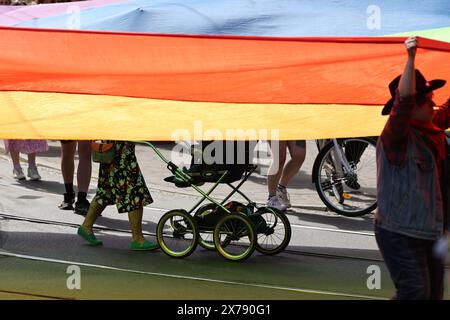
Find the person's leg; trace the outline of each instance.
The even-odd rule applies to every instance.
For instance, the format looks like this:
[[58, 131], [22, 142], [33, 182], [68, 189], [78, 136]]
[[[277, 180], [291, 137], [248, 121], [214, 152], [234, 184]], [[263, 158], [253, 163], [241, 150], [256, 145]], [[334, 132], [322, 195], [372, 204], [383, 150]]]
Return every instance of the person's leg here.
[[297, 141], [288, 141], [287, 144], [291, 158], [286, 164], [283, 169], [280, 181], [280, 185], [287, 187], [292, 178], [298, 173], [305, 159], [306, 153], [306, 144], [304, 140], [300, 140], [303, 142]]
[[19, 152], [11, 150], [10, 151], [11, 158], [13, 162], [13, 165], [16, 169], [16, 167], [20, 167], [20, 156]]
[[36, 167], [36, 153], [31, 153], [27, 155], [28, 161], [28, 166], [31, 167]]
[[277, 187], [277, 195], [281, 202], [286, 208], [290, 208], [291, 204], [289, 195], [287, 191], [287, 187], [289, 183], [292, 179], [298, 172], [300, 168], [304, 161], [306, 153], [306, 140], [300, 140], [296, 141], [287, 141], [287, 147], [289, 150], [291, 158], [284, 167], [280, 178], [280, 182]]
[[412, 238], [385, 230], [375, 225], [375, 235], [378, 246], [388, 269], [397, 291], [393, 299], [400, 300], [416, 300], [429, 299], [430, 295], [430, 285], [429, 272], [427, 266], [427, 261], [426, 251], [423, 245], [423, 240]]
[[146, 240], [145, 239], [142, 232], [142, 226], [143, 208], [139, 208], [139, 209], [132, 211], [128, 213], [129, 222], [131, 227], [132, 235], [132, 240], [138, 242], [138, 243], [142, 243]]
[[79, 160], [77, 174], [78, 191], [81, 192], [87, 193], [88, 191], [91, 178], [92, 170], [91, 152], [90, 141], [78, 141], [78, 150]]
[[96, 198], [94, 198], [90, 205], [89, 209], [87, 213], [84, 221], [82, 225], [86, 232], [90, 234], [93, 233], [93, 226], [98, 217], [101, 215], [105, 208], [105, 207], [100, 205], [96, 200]]
[[39, 174], [36, 163], [36, 153], [32, 153], [28, 154], [28, 178], [29, 176], [31, 181], [36, 181], [41, 180], [41, 176]]
[[13, 164], [14, 168], [19, 168], [20, 166], [20, 156], [19, 152], [12, 150], [9, 151], [9, 152], [11, 155], [11, 159], [13, 162]]
[[272, 156], [272, 160], [270, 168], [268, 173], [267, 180], [269, 196], [276, 194], [277, 187], [280, 181], [280, 178], [283, 172], [283, 168], [286, 160], [286, 155], [287, 141], [270, 141], [269, 143], [271, 148]]
[[73, 186], [74, 168], [74, 159], [76, 148], [76, 141], [66, 141], [61, 143], [61, 167], [64, 184], [72, 184]]
[[91, 178], [92, 169], [91, 152], [90, 141], [84, 140], [82, 141], [78, 141], [78, 151], [79, 159], [77, 173], [77, 185], [78, 189], [77, 200], [75, 204], [75, 213], [85, 215], [89, 207], [89, 202], [87, 199], [87, 194]]
[[73, 188], [74, 166], [74, 159], [76, 148], [76, 141], [61, 141], [61, 169], [64, 183], [65, 187], [64, 199], [59, 208], [63, 210], [73, 210], [73, 204], [75, 200], [75, 196]]
[[355, 141], [351, 141], [346, 143], [345, 150], [345, 154], [346, 158], [350, 164], [351, 163], [358, 164], [362, 156], [368, 145], [368, 144], [364, 142]]
[[102, 245], [101, 241], [97, 240], [93, 232], [93, 226], [96, 220], [101, 214], [104, 210], [106, 206], [101, 206], [96, 200], [96, 198], [94, 198], [90, 205], [90, 206], [83, 223], [78, 230], [78, 234], [92, 245], [96, 246], [98, 245]]
[[287, 145], [286, 141], [270, 141], [269, 143], [271, 148], [272, 160], [269, 170], [267, 178], [268, 190], [269, 194], [266, 206], [277, 209], [283, 211], [287, 209], [287, 206], [281, 202], [277, 194], [277, 189], [286, 159], [286, 151]]
[[20, 162], [20, 156], [19, 152], [10, 149], [10, 153], [13, 164], [13, 170], [14, 178], [18, 180], [25, 180], [26, 178], [23, 172]]
[[129, 222], [131, 227], [132, 233], [132, 237], [131, 250], [153, 250], [159, 248], [158, 244], [148, 241], [145, 239], [142, 231], [142, 227], [143, 207], [132, 211], [128, 213]]
[[436, 242], [432, 242], [428, 249], [428, 265], [430, 284], [430, 299], [435, 300], [443, 300], [444, 296], [445, 265], [443, 260], [434, 256], [433, 248]]

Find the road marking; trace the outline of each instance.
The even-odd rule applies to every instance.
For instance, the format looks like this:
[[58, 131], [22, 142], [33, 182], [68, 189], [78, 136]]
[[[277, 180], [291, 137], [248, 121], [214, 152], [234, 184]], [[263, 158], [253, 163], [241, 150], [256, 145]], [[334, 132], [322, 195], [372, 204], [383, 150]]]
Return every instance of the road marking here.
[[268, 289], [286, 291], [304, 293], [352, 298], [376, 300], [388, 300], [384, 298], [364, 295], [359, 295], [339, 292], [315, 290], [268, 285], [253, 283], [244, 283], [232, 281], [221, 280], [205, 278], [176, 275], [160, 273], [149, 272], [137, 270], [120, 268], [109, 266], [62, 260], [18, 254], [8, 252], [4, 251], [0, 251], [0, 255], [12, 257], [29, 260], [62, 264], [83, 266], [108, 270], [146, 275], [164, 277], [178, 279], [206, 282], [224, 284], [242, 286], [261, 288]]
[[291, 227], [295, 227], [299, 228], [310, 229], [325, 231], [341, 233], [345, 233], [352, 234], [370, 236], [375, 236], [374, 233], [366, 232], [351, 231], [347, 230], [335, 229], [319, 227], [302, 225], [298, 224], [291, 224]]

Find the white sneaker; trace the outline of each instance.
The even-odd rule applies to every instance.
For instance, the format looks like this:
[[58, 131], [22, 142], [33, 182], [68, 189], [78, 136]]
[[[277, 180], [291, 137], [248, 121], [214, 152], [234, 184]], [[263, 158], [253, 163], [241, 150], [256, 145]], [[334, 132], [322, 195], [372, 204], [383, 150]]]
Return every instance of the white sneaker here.
[[28, 177], [29, 177], [31, 181], [37, 181], [41, 180], [41, 177], [38, 172], [37, 167], [29, 167], [28, 170]]
[[285, 211], [287, 208], [280, 200], [278, 196], [271, 196], [267, 201], [267, 207], [275, 208], [276, 209], [281, 211]]
[[278, 198], [281, 203], [282, 204], [287, 208], [291, 208], [290, 196], [289, 195], [286, 189], [285, 189], [282, 191], [278, 189], [277, 189], [276, 193]]
[[17, 169], [14, 169], [13, 171], [13, 175], [16, 180], [26, 180], [26, 178], [21, 168]]

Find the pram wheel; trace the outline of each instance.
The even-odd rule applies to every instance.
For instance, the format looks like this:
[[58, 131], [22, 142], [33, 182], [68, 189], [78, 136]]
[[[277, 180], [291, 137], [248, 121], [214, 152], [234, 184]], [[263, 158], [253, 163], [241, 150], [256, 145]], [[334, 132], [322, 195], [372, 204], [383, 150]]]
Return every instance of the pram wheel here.
[[289, 220], [283, 212], [273, 208], [264, 207], [257, 210], [255, 214], [251, 215], [250, 218], [253, 222], [257, 231], [256, 250], [261, 253], [268, 255], [274, 255], [279, 253], [285, 249], [290, 242], [291, 234], [291, 228]]
[[175, 258], [181, 258], [189, 256], [196, 248], [198, 241], [198, 228], [194, 219], [184, 210], [180, 209], [176, 210], [172, 210], [163, 215], [159, 221], [157, 227], [157, 239], [162, 250], [168, 255]]
[[224, 258], [234, 261], [240, 261], [249, 257], [255, 251], [256, 237], [256, 233], [252, 222], [248, 217], [240, 213], [233, 212], [222, 217], [218, 222], [214, 230], [214, 243], [217, 250]]
[[199, 228], [199, 238], [198, 242], [201, 247], [208, 250], [216, 250], [214, 243], [214, 236], [213, 238], [215, 224], [210, 226], [212, 212], [216, 210], [217, 205], [213, 203], [209, 203], [202, 206], [195, 212], [194, 217], [196, 221]]

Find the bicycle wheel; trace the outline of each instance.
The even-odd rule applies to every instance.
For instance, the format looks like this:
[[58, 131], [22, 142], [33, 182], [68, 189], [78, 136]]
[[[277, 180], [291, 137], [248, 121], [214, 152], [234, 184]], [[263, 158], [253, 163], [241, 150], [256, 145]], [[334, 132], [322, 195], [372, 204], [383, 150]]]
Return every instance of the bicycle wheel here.
[[213, 203], [209, 203], [202, 206], [195, 212], [194, 217], [196, 221], [199, 228], [199, 238], [198, 242], [201, 247], [208, 250], [215, 250], [214, 239], [213, 240], [214, 228], [216, 226], [210, 226], [210, 221], [205, 221], [211, 217], [206, 217], [212, 214], [216, 209], [217, 205]]
[[[355, 217], [364, 215], [373, 211], [377, 207], [376, 190], [376, 144], [374, 140], [366, 138], [349, 138], [338, 141], [342, 151], [337, 150], [332, 142], [328, 143], [319, 153], [316, 159], [314, 178], [316, 189], [321, 199], [329, 209], [339, 214], [350, 217]], [[339, 159], [339, 153], [343, 156], [352, 170], [348, 171]]]
[[253, 224], [249, 218], [241, 213], [233, 212], [222, 217], [217, 224], [214, 231], [214, 240], [215, 246], [220, 255], [229, 260], [236, 261], [240, 261], [248, 258], [255, 250], [256, 234]]
[[289, 220], [283, 212], [273, 208], [264, 207], [257, 210], [257, 212], [249, 217], [255, 225], [257, 234], [256, 250], [267, 255], [274, 255], [279, 253], [285, 249], [288, 245], [291, 237], [291, 228]]
[[189, 256], [196, 248], [198, 241], [198, 228], [194, 219], [184, 210], [179, 209], [170, 211], [163, 215], [159, 221], [157, 227], [157, 238], [162, 250], [168, 255], [175, 258], [181, 258]]

